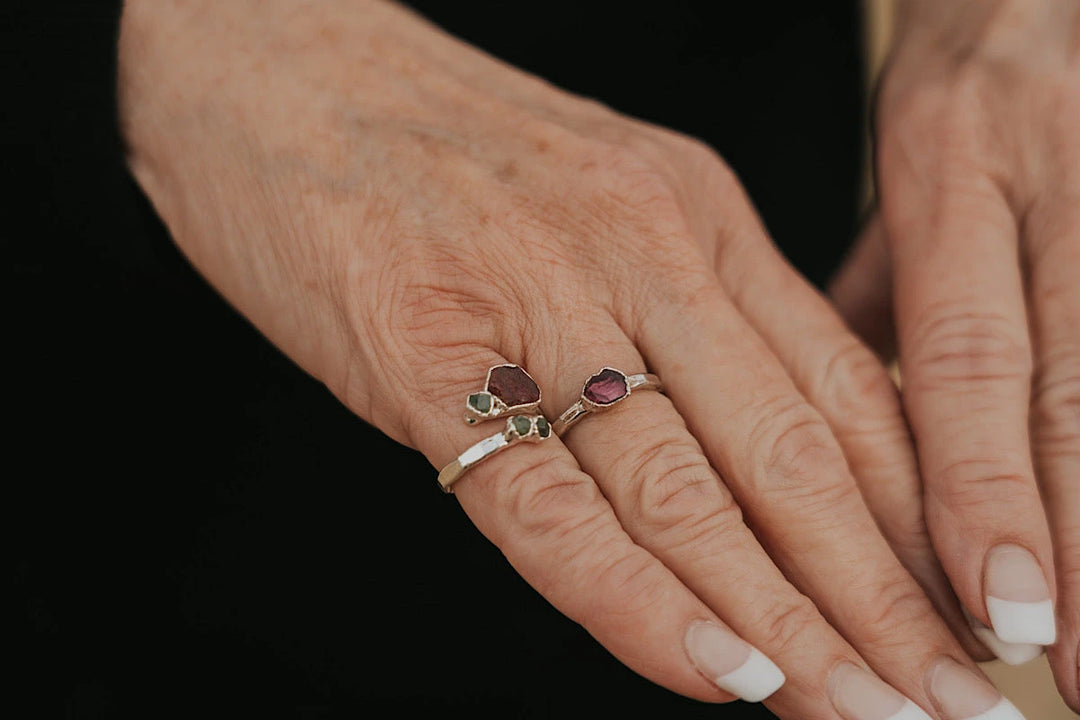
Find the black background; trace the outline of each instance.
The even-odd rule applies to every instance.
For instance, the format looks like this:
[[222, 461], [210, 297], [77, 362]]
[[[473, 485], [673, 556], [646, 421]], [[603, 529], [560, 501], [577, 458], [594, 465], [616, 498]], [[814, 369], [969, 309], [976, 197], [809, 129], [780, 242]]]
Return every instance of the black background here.
[[[352, 416], [241, 319], [187, 265], [125, 171], [113, 114], [117, 2], [5, 3], [0, 10], [4, 205], [2, 236], [6, 319], [5, 468], [9, 595], [16, 605], [6, 654], [21, 665], [0, 714], [10, 717], [396, 716], [410, 709], [500, 717], [715, 716], [719, 709], [677, 697], [629, 672], [520, 580], [434, 481], [435, 469]], [[826, 278], [855, 231], [863, 104], [856, 2], [802, 3], [663, 2], [637, 12], [633, 4], [462, 2], [413, 3], [449, 31], [569, 89], [708, 140], [734, 165], [784, 252], [818, 284]], [[724, 717], [770, 717], [763, 709], [748, 707]]]

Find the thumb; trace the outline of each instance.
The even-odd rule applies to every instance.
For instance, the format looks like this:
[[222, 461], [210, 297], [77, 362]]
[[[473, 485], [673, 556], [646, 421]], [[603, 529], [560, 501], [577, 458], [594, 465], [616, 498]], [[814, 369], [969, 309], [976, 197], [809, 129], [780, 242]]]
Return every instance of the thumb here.
[[848, 256], [828, 284], [827, 293], [850, 328], [886, 361], [894, 358], [896, 346], [893, 316], [891, 266], [883, 225], [879, 213], [875, 211], [864, 227]]

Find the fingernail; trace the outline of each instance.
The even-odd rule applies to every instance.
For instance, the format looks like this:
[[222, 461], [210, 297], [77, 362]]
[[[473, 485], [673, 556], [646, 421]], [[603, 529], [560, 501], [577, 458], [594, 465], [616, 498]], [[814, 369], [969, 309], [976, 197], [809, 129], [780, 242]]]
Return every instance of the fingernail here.
[[829, 681], [829, 695], [836, 710], [846, 720], [931, 720], [929, 716], [919, 707], [873, 674], [849, 662], [843, 662], [832, 671]]
[[748, 644], [729, 630], [715, 623], [701, 620], [692, 622], [687, 631], [684, 642], [689, 657], [696, 668], [719, 687], [749, 702], [759, 702], [770, 696], [783, 685], [786, 679], [782, 671], [762, 653]]
[[984, 584], [987, 608], [993, 630], [999, 639], [1005, 642], [1051, 645], [1056, 641], [1056, 622], [1048, 584], [1040, 564], [1030, 552], [1016, 545], [998, 545], [987, 553]]
[[1025, 720], [1023, 715], [987, 681], [951, 658], [943, 658], [931, 669], [929, 677], [929, 692], [944, 720]]
[[966, 608], [961, 608], [975, 637], [1000, 660], [1008, 665], [1015, 666], [1024, 664], [1044, 654], [1045, 650], [1041, 645], [1022, 643], [1008, 643], [1000, 640], [994, 631], [969, 613]]

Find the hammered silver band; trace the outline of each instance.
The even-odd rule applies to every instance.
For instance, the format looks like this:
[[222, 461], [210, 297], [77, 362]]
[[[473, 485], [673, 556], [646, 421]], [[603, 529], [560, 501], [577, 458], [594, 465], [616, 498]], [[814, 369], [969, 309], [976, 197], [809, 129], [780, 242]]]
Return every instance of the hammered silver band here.
[[[648, 390], [663, 391], [662, 384], [656, 374], [644, 373], [628, 375], [613, 368], [604, 368], [586, 381], [580, 399], [560, 415], [552, 424], [553, 433], [561, 437], [574, 425], [587, 415], [609, 409], [627, 398], [636, 390]], [[601, 394], [601, 388], [608, 391]]]
[[467, 470], [507, 448], [520, 442], [539, 442], [551, 436], [551, 424], [541, 415], [515, 415], [507, 420], [504, 430], [486, 438], [470, 447], [443, 468], [438, 475], [438, 482], [445, 493], [453, 493], [452, 486]]

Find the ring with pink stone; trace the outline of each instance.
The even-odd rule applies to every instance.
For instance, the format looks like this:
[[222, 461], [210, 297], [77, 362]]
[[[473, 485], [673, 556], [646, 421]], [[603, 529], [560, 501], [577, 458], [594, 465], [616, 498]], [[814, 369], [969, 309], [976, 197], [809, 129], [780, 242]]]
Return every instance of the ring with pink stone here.
[[552, 424], [553, 433], [560, 437], [586, 415], [607, 410], [626, 399], [636, 390], [651, 390], [662, 391], [662, 384], [656, 375], [649, 373], [628, 375], [617, 369], [605, 367], [588, 379], [584, 384], [580, 399], [558, 417]]

